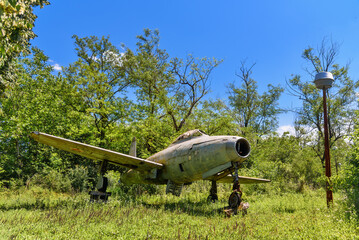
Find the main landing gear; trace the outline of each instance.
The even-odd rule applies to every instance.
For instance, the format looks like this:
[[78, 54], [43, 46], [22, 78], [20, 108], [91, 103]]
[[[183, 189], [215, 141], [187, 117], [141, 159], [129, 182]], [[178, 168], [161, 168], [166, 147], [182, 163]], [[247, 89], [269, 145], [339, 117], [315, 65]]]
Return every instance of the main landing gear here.
[[212, 185], [210, 190], [210, 194], [207, 199], [207, 202], [211, 202], [214, 203], [218, 200], [217, 189], [217, 185], [216, 181], [213, 180], [211, 181]]
[[104, 162], [103, 160], [99, 169], [99, 175], [98, 181], [96, 187], [97, 191], [91, 191], [89, 192], [90, 196], [90, 200], [91, 202], [100, 200], [106, 202], [107, 202], [108, 198], [111, 194], [110, 192], [106, 192], [108, 185], [108, 181], [107, 177], [104, 176], [107, 170], [107, 165], [108, 163], [105, 159]]

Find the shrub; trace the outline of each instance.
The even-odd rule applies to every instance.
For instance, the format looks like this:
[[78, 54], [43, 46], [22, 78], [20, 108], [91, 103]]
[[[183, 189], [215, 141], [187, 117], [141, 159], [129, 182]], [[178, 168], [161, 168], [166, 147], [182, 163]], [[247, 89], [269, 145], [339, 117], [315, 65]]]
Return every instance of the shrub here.
[[347, 161], [343, 175], [343, 179], [342, 186], [347, 196], [346, 200], [347, 206], [349, 211], [346, 212], [350, 213], [350, 217], [353, 217], [359, 220], [359, 147], [355, 146], [352, 151], [352, 154], [348, 157]]
[[77, 166], [74, 168], [69, 170], [67, 174], [66, 174], [70, 180], [72, 189], [77, 192], [81, 192], [87, 190], [88, 188], [88, 169], [82, 166]]

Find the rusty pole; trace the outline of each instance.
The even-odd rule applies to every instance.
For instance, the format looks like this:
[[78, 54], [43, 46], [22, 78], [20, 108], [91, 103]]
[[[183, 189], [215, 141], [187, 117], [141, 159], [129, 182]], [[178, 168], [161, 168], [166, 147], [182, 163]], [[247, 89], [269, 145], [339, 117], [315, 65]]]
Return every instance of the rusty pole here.
[[326, 97], [326, 90], [327, 89], [323, 88], [323, 98], [324, 118], [324, 127], [325, 143], [324, 141], [325, 149], [325, 167], [327, 180], [326, 181], [326, 187], [327, 203], [328, 209], [333, 203], [333, 198], [332, 187], [330, 177], [331, 179], [331, 172], [330, 153], [329, 141], [328, 122], [327, 110]]

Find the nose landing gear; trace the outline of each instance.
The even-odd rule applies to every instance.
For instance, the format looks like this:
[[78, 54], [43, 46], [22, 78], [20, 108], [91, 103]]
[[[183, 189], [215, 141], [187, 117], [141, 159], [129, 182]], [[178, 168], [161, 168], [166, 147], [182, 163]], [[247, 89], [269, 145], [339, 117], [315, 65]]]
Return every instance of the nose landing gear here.
[[234, 215], [237, 215], [238, 213], [238, 209], [242, 201], [242, 191], [241, 193], [239, 182], [237, 178], [237, 182], [235, 179], [235, 182], [233, 184], [233, 191], [229, 197], [228, 204], [229, 204], [229, 208]]
[[229, 206], [227, 210], [225, 210], [226, 215], [229, 217], [231, 214], [236, 215], [238, 214], [238, 210], [241, 204], [242, 200], [242, 192], [240, 188], [240, 186], [238, 174], [238, 164], [237, 161], [234, 165], [235, 169], [233, 177], [234, 179], [232, 191], [233, 191], [229, 197], [228, 202]]

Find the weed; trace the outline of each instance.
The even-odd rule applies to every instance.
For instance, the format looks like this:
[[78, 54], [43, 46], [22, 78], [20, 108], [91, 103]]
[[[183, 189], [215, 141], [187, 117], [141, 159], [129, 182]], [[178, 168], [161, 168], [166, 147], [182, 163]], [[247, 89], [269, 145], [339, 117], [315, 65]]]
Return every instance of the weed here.
[[125, 199], [120, 195], [113, 197], [107, 204], [99, 203], [89, 203], [87, 195], [82, 193], [74, 194], [57, 193], [39, 188], [21, 189], [16, 192], [10, 191], [0, 192], [0, 237], [7, 239], [235, 239], [356, 239], [359, 234], [359, 229], [354, 221], [346, 221], [340, 205], [336, 203], [342, 196], [335, 194], [335, 203], [332, 210], [327, 210], [324, 191], [308, 191], [304, 193], [270, 194], [255, 194], [247, 195], [246, 200], [251, 204], [247, 216], [238, 215], [230, 218], [225, 218], [222, 210], [227, 203], [228, 190], [225, 185], [220, 187], [218, 192], [221, 200], [213, 204], [206, 203], [207, 193], [202, 183], [198, 183], [184, 189], [182, 196], [178, 198], [171, 195], [164, 195], [164, 189], [159, 188], [158, 195], [143, 194], [132, 199], [129, 194]]

